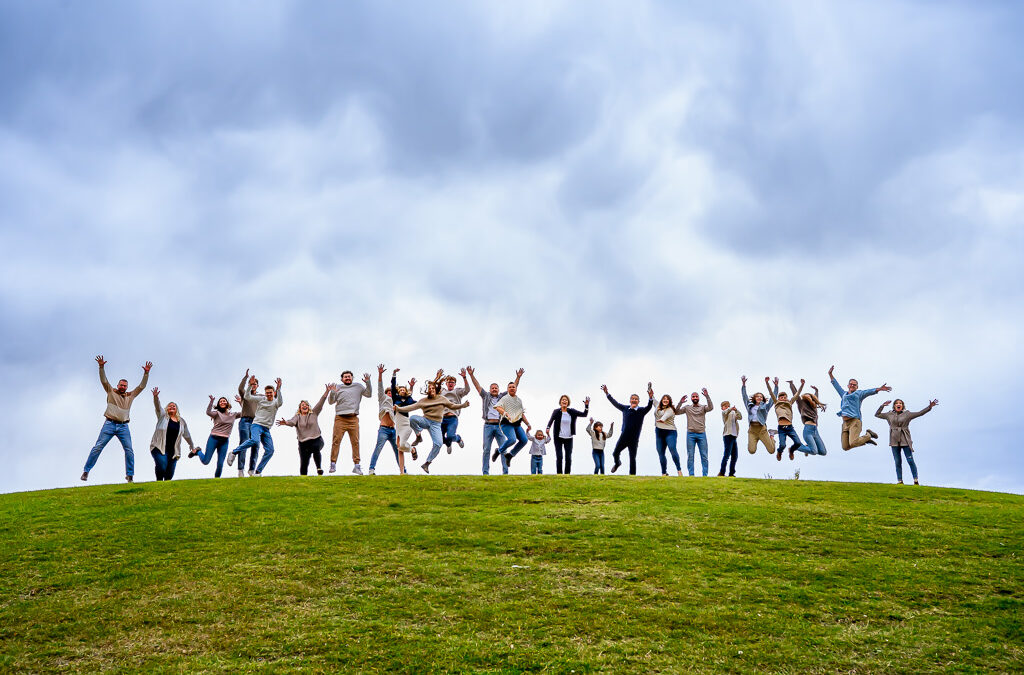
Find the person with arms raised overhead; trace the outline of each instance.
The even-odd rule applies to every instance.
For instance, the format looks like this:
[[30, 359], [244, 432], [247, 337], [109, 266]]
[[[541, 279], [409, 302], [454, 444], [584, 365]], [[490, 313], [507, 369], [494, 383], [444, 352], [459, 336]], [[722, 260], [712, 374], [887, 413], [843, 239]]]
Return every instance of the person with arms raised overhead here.
[[612, 473], [616, 472], [621, 465], [620, 455], [624, 449], [628, 450], [629, 456], [629, 475], [636, 475], [636, 456], [644, 419], [647, 413], [653, 408], [654, 392], [651, 382], [648, 382], [647, 392], [649, 397], [649, 403], [643, 408], [639, 408], [640, 398], [638, 394], [631, 394], [629, 406], [618, 403], [610, 394], [606, 385], [602, 384], [601, 388], [612, 405], [622, 413], [622, 421], [620, 435], [613, 451], [613, 462]]
[[180, 457], [180, 449], [182, 438], [186, 441], [190, 451], [190, 456], [194, 456], [200, 449], [194, 446], [186, 421], [180, 416], [178, 407], [175, 402], [168, 403], [166, 407], [161, 407], [158, 388], [154, 387], [152, 391], [157, 419], [157, 424], [151, 440], [151, 453], [154, 460], [156, 481], [170, 481], [173, 477], [176, 465]]
[[517, 395], [519, 382], [525, 370], [521, 368], [517, 370], [516, 380], [508, 383], [506, 392], [499, 400], [495, 408], [501, 415], [502, 419], [500, 425], [505, 441], [496, 453], [502, 458], [503, 473], [507, 475], [512, 458], [518, 454], [528, 442], [528, 433], [531, 429], [531, 425], [526, 417], [524, 404]]
[[396, 427], [396, 414], [391, 389], [384, 386], [383, 375], [386, 369], [384, 364], [378, 364], [378, 411], [379, 425], [377, 437], [368, 472], [370, 476], [376, 474], [376, 465], [380, 454], [384, 446], [389, 442], [392, 446], [400, 474], [406, 473], [404, 466], [404, 454], [399, 452]]
[[359, 433], [359, 420], [358, 415], [362, 397], [371, 398], [372, 390], [370, 375], [364, 372], [362, 383], [353, 383], [353, 371], [346, 370], [341, 373], [341, 382], [332, 384], [328, 402], [336, 407], [332, 437], [330, 473], [335, 473], [341, 443], [345, 433], [349, 434], [352, 453], [353, 468], [352, 473], [362, 475], [360, 464]]
[[725, 476], [727, 464], [729, 462], [729, 477], [735, 476], [738, 453], [738, 446], [737, 439], [739, 432], [739, 421], [742, 420], [742, 415], [735, 406], [731, 405], [729, 401], [724, 401], [721, 405], [723, 424], [723, 436], [724, 452], [720, 470], [718, 476]]
[[699, 449], [702, 467], [702, 473], [705, 478], [708, 474], [708, 450], [706, 432], [706, 413], [713, 411], [713, 404], [706, 388], [702, 388], [701, 392], [706, 400], [706, 405], [700, 405], [700, 397], [697, 392], [691, 392], [689, 405], [683, 405], [684, 401], [680, 401], [679, 407], [676, 408], [677, 413], [685, 414], [687, 422], [687, 435], [686, 439], [687, 455], [687, 466], [689, 476], [694, 476], [694, 462], [695, 448]]
[[497, 458], [498, 452], [491, 456], [491, 447], [493, 443], [498, 449], [503, 445], [505, 438], [500, 428], [501, 414], [496, 408], [498, 402], [503, 395], [498, 384], [492, 381], [487, 391], [483, 389], [475, 376], [475, 369], [471, 366], [467, 366], [465, 370], [469, 375], [476, 390], [482, 399], [483, 437], [482, 474], [489, 475], [490, 463]]
[[801, 379], [799, 388], [794, 387], [793, 381], [789, 381], [790, 388], [793, 393], [793, 398], [798, 407], [803, 425], [803, 439], [808, 455], [818, 455], [823, 456], [827, 454], [826, 447], [818, 432], [818, 411], [826, 411], [826, 405], [820, 401], [818, 388], [812, 385], [813, 393], [804, 394], [803, 389], [805, 385], [805, 380]]
[[847, 390], [844, 390], [834, 376], [834, 365], [827, 371], [834, 388], [841, 397], [841, 407], [837, 415], [842, 418], [841, 445], [844, 450], [848, 450], [868, 444], [877, 445], [875, 439], [879, 436], [873, 431], [869, 429], [861, 436], [862, 425], [861, 410], [863, 399], [873, 395], [880, 391], [891, 391], [891, 387], [884, 383], [880, 387], [860, 390], [858, 381], [852, 378], [848, 381]]
[[276, 387], [266, 386], [262, 396], [249, 392], [244, 393], [246, 400], [253, 401], [257, 404], [251, 430], [250, 438], [232, 451], [236, 455], [242, 453], [251, 448], [252, 453], [258, 452], [258, 448], [261, 442], [264, 450], [263, 456], [256, 468], [255, 476], [261, 476], [267, 464], [274, 453], [274, 448], [270, 430], [274, 423], [277, 411], [283, 403], [280, 391], [282, 384], [281, 378], [275, 379]]
[[[446, 409], [442, 421], [442, 430], [443, 442], [449, 455], [452, 451], [452, 444], [457, 443], [461, 449], [465, 445], [458, 431], [459, 415], [460, 409]], [[469, 394], [470, 390], [465, 367], [459, 371], [465, 386], [456, 389], [457, 379], [450, 375], [446, 377], [440, 394], [448, 399], [454, 406], [463, 403], [463, 398]]]
[[221, 477], [229, 445], [229, 439], [235, 420], [240, 417], [240, 412], [230, 413], [231, 405], [226, 397], [220, 397], [214, 407], [214, 397], [211, 393], [206, 414], [213, 419], [214, 424], [207, 441], [205, 450], [196, 450], [188, 454], [190, 458], [198, 455], [203, 465], [208, 465], [216, 452], [217, 462], [215, 473], [216, 478]]
[[922, 416], [938, 405], [938, 400], [933, 398], [924, 409], [917, 412], [910, 412], [906, 410], [905, 405], [902, 399], [897, 399], [893, 402], [893, 410], [889, 412], [883, 412], [884, 408], [889, 405], [890, 401], [885, 401], [877, 410], [875, 416], [888, 422], [890, 427], [890, 444], [895, 464], [898, 483], [903, 485], [901, 453], [906, 457], [907, 462], [910, 467], [915, 485], [919, 485], [918, 472], [913, 456], [913, 442], [909, 430], [910, 421]]
[[659, 404], [654, 409], [656, 451], [659, 458], [662, 476], [668, 476], [667, 470], [668, 468], [666, 450], [671, 454], [678, 476], [682, 476], [682, 472], [677, 447], [678, 431], [675, 424], [675, 419], [677, 411], [670, 394], [664, 394], [659, 400]]
[[449, 399], [440, 394], [440, 378], [444, 374], [440, 371], [435, 379], [427, 383], [424, 397], [411, 405], [395, 407], [396, 412], [410, 413], [415, 410], [422, 410], [423, 416], [410, 416], [410, 424], [413, 430], [419, 432], [425, 430], [429, 432], [432, 442], [432, 449], [424, 463], [421, 467], [425, 473], [429, 473], [430, 466], [437, 456], [443, 443], [443, 437], [441, 429], [441, 421], [445, 410], [466, 408], [471, 404], [467, 401], [457, 405], [452, 403]]
[[[239, 445], [244, 445], [249, 439], [251, 435], [251, 427], [258, 403], [261, 398], [258, 394], [259, 386], [259, 380], [247, 369], [238, 386], [238, 394], [234, 399], [242, 406], [238, 422]], [[253, 477], [256, 467], [258, 448], [250, 454], [249, 461], [248, 475]], [[242, 452], [238, 457], [238, 477], [243, 477], [245, 473], [246, 453]], [[228, 454], [226, 463], [229, 467], [233, 465], [236, 455], [232, 452]], [[252, 394], [253, 398], [246, 398], [246, 391]]]
[[795, 431], [792, 421], [794, 417], [792, 403], [785, 392], [780, 393], [778, 388], [779, 378], [774, 377], [774, 389], [766, 376], [765, 382], [774, 405], [778, 421], [778, 431], [779, 444], [776, 455], [777, 460], [781, 461], [783, 452], [786, 448], [787, 439], [792, 441], [793, 445], [789, 450], [790, 461], [795, 459], [794, 453], [798, 450], [807, 454], [811, 452], [809, 448], [801, 443]]
[[564, 455], [564, 474], [571, 474], [573, 439], [576, 432], [576, 418], [588, 415], [590, 398], [586, 397], [584, 401], [585, 406], [583, 412], [569, 407], [571, 402], [568, 395], [564, 394], [559, 398], [559, 407], [552, 412], [548, 422], [546, 431], [549, 436], [553, 426], [556, 432], [553, 437], [556, 457], [556, 474], [563, 474], [563, 453]]
[[759, 392], [755, 393], [752, 400], [748, 396], [746, 386], [747, 378], [744, 374], [741, 378], [741, 395], [745, 406], [748, 412], [748, 440], [747, 447], [750, 454], [756, 454], [757, 443], [761, 442], [769, 453], [774, 455], [776, 451], [774, 441], [768, 431], [767, 426], [767, 418], [773, 402], [767, 400], [763, 394]]
[[290, 426], [296, 428], [300, 464], [299, 473], [304, 476], [308, 474], [309, 461], [313, 459], [318, 475], [323, 475], [321, 452], [324, 446], [324, 442], [318, 421], [318, 417], [322, 410], [331, 386], [327, 384], [324, 392], [316, 405], [311, 407], [308, 400], [301, 400], [296, 413], [290, 420], [280, 419], [276, 422], [280, 426]]
[[97, 440], [89, 454], [81, 476], [82, 481], [88, 480], [89, 473], [96, 463], [102, 451], [112, 438], [117, 437], [122, 446], [125, 457], [125, 477], [128, 482], [133, 482], [134, 472], [134, 455], [129, 426], [129, 415], [131, 406], [136, 397], [145, 389], [152, 363], [148, 361], [143, 365], [144, 375], [139, 385], [129, 392], [127, 379], [120, 379], [116, 388], [111, 387], [105, 375], [105, 359], [100, 355], [95, 359], [98, 364], [100, 383], [107, 395], [107, 405], [104, 415], [105, 419]]
[[586, 430], [591, 439], [592, 445], [592, 454], [595, 466], [594, 471], [594, 475], [604, 475], [605, 471], [605, 457], [604, 452], [607, 441], [614, 435], [614, 421], [609, 427], [607, 434], [604, 430], [602, 421], [595, 422], [593, 418], [589, 418], [589, 422]]

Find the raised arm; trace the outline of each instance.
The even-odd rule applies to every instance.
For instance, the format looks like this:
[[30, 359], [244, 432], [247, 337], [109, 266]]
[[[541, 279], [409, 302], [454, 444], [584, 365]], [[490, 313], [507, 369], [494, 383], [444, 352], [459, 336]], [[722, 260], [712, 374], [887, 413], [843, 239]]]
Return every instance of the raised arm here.
[[586, 433], [593, 438], [593, 428], [594, 422], [592, 418], [591, 417], [586, 428]]
[[879, 406], [875, 413], [875, 417], [878, 418], [888, 420], [889, 418], [887, 413], [883, 413], [884, 408], [889, 405], [890, 401], [886, 401], [879, 405]]
[[372, 385], [371, 378], [369, 373], [364, 373], [363, 378], [364, 388], [361, 395], [367, 398], [372, 398]]
[[329, 385], [325, 385], [325, 390], [321, 397], [317, 403], [313, 408], [312, 411], [315, 416], [317, 416], [321, 413], [329, 391]]
[[424, 402], [428, 400], [424, 398], [416, 402], [409, 405], [402, 406], [398, 405], [395, 406], [395, 410], [398, 412], [410, 412], [418, 409], [422, 409]]
[[653, 404], [654, 398], [652, 394], [650, 394], [648, 404], [644, 407], [640, 409], [645, 416], [653, 408]]
[[469, 375], [471, 379], [473, 385], [479, 395], [483, 396], [483, 390], [476, 377], [475, 376], [475, 369], [471, 366], [466, 366], [465, 370]]
[[152, 390], [155, 410], [156, 416], [158, 420], [164, 415], [164, 411], [161, 405], [159, 397], [159, 389], [155, 387]]
[[519, 368], [516, 372], [516, 377], [514, 381], [517, 388], [518, 388], [521, 378], [523, 375], [525, 371], [523, 368]]
[[239, 396], [244, 396], [245, 392], [248, 388], [246, 385], [249, 378], [249, 370], [247, 369], [240, 382], [238, 388], [238, 392]]
[[110, 393], [112, 389], [105, 374], [105, 361], [102, 355], [98, 355], [96, 358], [98, 365], [99, 376], [101, 385], [105, 392]]
[[917, 412], [908, 414], [908, 420], [915, 419], [929, 412], [934, 407], [939, 404], [937, 400], [932, 400], [925, 408]]
[[778, 382], [776, 377], [775, 387], [773, 392], [771, 381], [769, 377], [765, 377], [765, 383], [769, 393], [772, 403], [776, 403], [778, 394]]
[[450, 400], [445, 397], [441, 396], [440, 398], [440, 402], [442, 406], [449, 409], [456, 410], [466, 408], [470, 406], [470, 402], [466, 401], [459, 404], [453, 404]]
[[707, 401], [704, 411], [709, 412], [713, 411], [714, 408], [712, 400], [709, 395], [707, 388], [702, 388], [702, 393]]
[[748, 411], [750, 406], [750, 401], [747, 392], [746, 383], [747, 379], [745, 375], [741, 377], [742, 386], [741, 387], [741, 396], [745, 406]]
[[835, 390], [839, 395], [841, 397], [845, 396], [846, 392], [835, 378], [831, 376], [831, 370], [830, 373], [830, 379], [831, 383]]
[[206, 413], [209, 417], [213, 418], [217, 417], [216, 416], [213, 410], [214, 410], [214, 399], [213, 395], [209, 395], [209, 401]]
[[138, 386], [130, 393], [133, 398], [142, 392], [145, 388], [147, 384], [150, 371], [152, 367], [152, 363], [148, 361], [143, 365], [144, 374], [142, 379]]
[[277, 425], [282, 426], [289, 426], [293, 427], [297, 426], [299, 415], [297, 414], [290, 419], [286, 420], [282, 418], [277, 421]]
[[613, 436], [614, 432], [614, 422], [610, 423], [610, 424], [605, 436], [606, 440], [611, 438]]

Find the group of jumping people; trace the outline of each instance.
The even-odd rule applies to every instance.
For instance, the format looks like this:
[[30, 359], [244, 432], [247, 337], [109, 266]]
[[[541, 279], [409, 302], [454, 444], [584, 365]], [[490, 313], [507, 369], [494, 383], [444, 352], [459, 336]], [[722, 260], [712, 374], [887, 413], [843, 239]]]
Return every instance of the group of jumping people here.
[[[541, 474], [547, 444], [554, 442], [557, 474], [570, 474], [578, 418], [586, 417], [595, 474], [605, 474], [605, 447], [615, 434], [614, 422], [607, 427], [589, 416], [590, 397], [585, 398], [583, 410], [572, 408], [569, 395], [561, 395], [544, 428], [533, 431], [517, 389], [525, 371], [519, 368], [503, 392], [496, 382], [483, 389], [472, 366], [460, 368], [461, 388], [456, 377], [440, 370], [421, 388], [419, 400], [414, 398], [416, 378], [399, 385], [397, 367], [391, 371], [389, 386], [384, 385], [385, 365], [377, 366], [377, 413], [379, 425], [368, 471], [373, 476], [383, 447], [390, 444], [400, 473], [406, 474], [406, 455], [418, 461], [417, 447], [427, 432], [432, 446], [420, 468], [427, 474], [443, 448], [466, 447], [458, 432], [460, 411], [469, 406], [470, 383], [480, 397], [483, 422], [482, 474], [489, 475], [492, 463], [499, 460], [503, 475], [508, 473], [512, 461], [528, 444], [532, 473]], [[328, 472], [335, 474], [342, 440], [349, 435], [354, 474], [362, 475], [358, 413], [363, 399], [374, 397], [370, 374], [357, 383], [351, 370], [342, 371], [339, 382], [327, 384], [316, 404], [301, 400], [292, 418], [276, 418], [283, 403], [280, 378], [260, 389], [258, 378], [245, 371], [233, 400], [241, 408], [236, 412], [227, 397], [210, 395], [206, 412], [213, 424], [204, 448], [196, 445], [175, 401], [161, 405], [159, 388], [151, 389], [157, 422], [150, 446], [157, 480], [172, 480], [184, 440], [188, 456], [208, 465], [216, 458], [215, 478], [237, 460], [238, 477], [248, 476], [261, 476], [275, 451], [271, 430], [276, 425], [296, 428], [300, 475], [307, 475], [311, 459], [318, 475], [323, 475], [322, 452], [325, 444], [318, 420], [325, 402], [335, 407]], [[646, 416], [653, 410], [656, 447], [662, 475], [668, 476], [668, 454], [679, 476], [683, 475], [677, 444], [676, 415], [686, 418], [687, 474], [695, 476], [695, 456], [698, 452], [703, 476], [708, 476], [709, 467], [706, 417], [715, 407], [706, 387], [675, 404], [671, 395], [662, 394], [656, 407], [653, 385], [647, 382], [647, 405], [640, 407], [640, 394], [631, 394], [628, 405], [619, 402], [601, 385], [608, 402], [621, 413], [620, 429], [612, 453], [612, 474], [620, 468], [622, 452], [627, 452], [629, 475], [635, 475], [640, 436]], [[796, 451], [810, 457], [828, 454], [818, 430], [818, 415], [827, 409], [814, 385], [805, 393], [805, 380], [787, 381], [790, 392], [779, 390], [779, 378], [765, 378], [768, 397], [759, 391], [748, 397], [746, 377], [741, 377], [741, 395], [748, 422], [747, 450], [754, 455], [759, 444], [781, 461], [786, 450], [793, 461]], [[147, 386], [152, 363], [144, 363], [141, 383], [130, 392], [125, 378], [112, 388], [105, 374], [105, 359], [97, 355], [100, 382], [108, 396], [104, 423], [80, 476], [85, 482], [107, 443], [116, 436], [124, 449], [127, 482], [134, 481], [134, 457], [128, 418], [133, 401]], [[879, 434], [862, 426], [861, 411], [863, 400], [891, 386], [861, 389], [856, 379], [849, 379], [845, 390], [835, 378], [833, 365], [827, 373], [840, 398], [839, 415], [842, 419], [841, 446], [845, 450], [876, 443]], [[916, 486], [919, 482], [908, 423], [939, 404], [932, 399], [922, 411], [909, 412], [901, 398], [881, 404], [874, 416], [887, 421], [898, 482], [902, 484], [902, 457], [907, 460]], [[728, 401], [721, 402], [724, 451], [718, 476], [735, 476], [742, 411]], [[239, 444], [231, 450], [229, 439], [237, 419]], [[794, 404], [803, 424], [802, 437], [794, 429]], [[769, 429], [769, 413], [774, 406], [778, 428]]]

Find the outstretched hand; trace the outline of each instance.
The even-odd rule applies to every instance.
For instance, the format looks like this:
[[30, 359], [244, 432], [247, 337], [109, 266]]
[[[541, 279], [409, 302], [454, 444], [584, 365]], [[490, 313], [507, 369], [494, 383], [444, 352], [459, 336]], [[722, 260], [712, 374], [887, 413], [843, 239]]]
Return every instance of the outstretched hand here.
[[238, 395], [236, 394], [234, 397], [235, 402], [241, 404], [243, 403], [243, 399]]
[[474, 375], [475, 371], [475, 368], [469, 365], [467, 365], [464, 370], [470, 375]]
[[653, 399], [654, 397], [654, 392], [653, 387], [651, 382], [647, 382], [647, 392], [649, 396], [649, 398]]
[[701, 393], [706, 397], [710, 396], [706, 387], [704, 388], [702, 388]]
[[606, 394], [608, 394], [608, 388], [605, 384], [601, 384], [603, 385], [600, 385], [600, 389]]
[[153, 387], [151, 391], [154, 397], [155, 398], [159, 396], [160, 391], [157, 387]]
[[834, 378], [834, 365], [831, 365], [828, 371], [828, 376], [829, 374], [830, 378]]
[[214, 397], [211, 393], [211, 395], [209, 395], [209, 399], [211, 403], [214, 401]]
[[747, 382], [747, 376], [743, 375], [742, 377], [741, 375], [741, 381], [744, 386]]
[[281, 426], [286, 424], [286, 420], [283, 418], [279, 419], [278, 419], [276, 423], [279, 426]]
[[362, 379], [365, 383], [369, 384], [371, 380], [371, 377], [369, 373], [364, 373]]
[[930, 401], [929, 404], [930, 407], [934, 407], [938, 405], [939, 403], [940, 402], [936, 399], [934, 399]]
[[461, 368], [459, 372], [462, 377], [465, 378], [467, 373], [467, 369], [464, 367], [462, 368]]
[[102, 355], [98, 355], [94, 358], [100, 367], [104, 367], [106, 363], [106, 362]]
[[382, 376], [386, 369], [384, 364], [379, 364], [377, 367], [379, 377], [380, 376]]
[[143, 369], [146, 373], [150, 372], [150, 371], [153, 366], [152, 362], [148, 361], [146, 361], [144, 365], [142, 367]]
[[891, 404], [892, 401], [891, 400], [887, 400], [882, 403], [882, 407], [885, 407]]
[[516, 370], [516, 374], [517, 378], [521, 378], [521, 376], [525, 373], [525, 369], [521, 368], [520, 368]]
[[591, 401], [591, 399], [588, 395], [584, 400], [585, 407], [588, 407]]
[[277, 388], [280, 389], [282, 385], [282, 381], [279, 377], [275, 379], [275, 383]]
[[884, 383], [877, 389], [880, 391], [885, 391], [887, 392], [892, 390], [893, 389], [886, 384]]
[[773, 384], [777, 386], [779, 382], [779, 378], [777, 376], [773, 378]]

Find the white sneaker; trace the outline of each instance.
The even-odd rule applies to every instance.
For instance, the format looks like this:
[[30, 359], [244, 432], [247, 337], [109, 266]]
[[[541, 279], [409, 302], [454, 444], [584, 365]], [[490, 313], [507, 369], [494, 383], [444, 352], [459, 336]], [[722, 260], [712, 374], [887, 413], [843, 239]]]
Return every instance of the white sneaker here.
[[229, 452], [228, 455], [227, 460], [227, 464], [229, 467], [233, 465], [236, 454], [235, 452]]
[[353, 468], [352, 473], [358, 475], [363, 475], [363, 473], [359, 464], [355, 464]]
[[245, 476], [244, 470], [240, 469], [238, 471], [238, 477], [240, 477], [240, 478]]
[[374, 468], [370, 468], [368, 471], [368, 474], [371, 475], [377, 475], [375, 474], [375, 470]]
[[259, 475], [252, 470], [249, 470], [248, 472], [248, 476], [251, 477], [255, 475]]
[[336, 464], [335, 462], [331, 462], [329, 470], [329, 473], [333, 473], [332, 474], [336, 472]]

